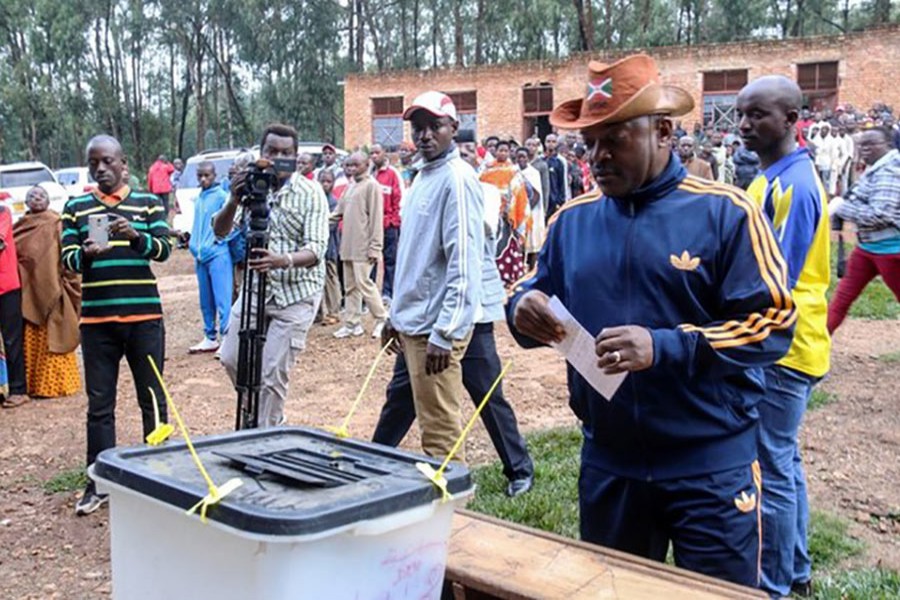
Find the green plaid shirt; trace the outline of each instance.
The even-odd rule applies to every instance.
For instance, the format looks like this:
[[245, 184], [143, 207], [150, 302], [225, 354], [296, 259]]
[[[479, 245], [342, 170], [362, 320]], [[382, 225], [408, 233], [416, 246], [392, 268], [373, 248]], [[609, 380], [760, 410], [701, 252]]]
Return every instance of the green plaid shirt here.
[[325, 278], [325, 264], [324, 257], [329, 236], [328, 221], [329, 212], [327, 200], [320, 185], [301, 176], [294, 176], [270, 198], [269, 251], [278, 254], [294, 253], [308, 249], [319, 259], [315, 266], [273, 270], [269, 272], [267, 301], [273, 301], [280, 308], [291, 305], [323, 291]]

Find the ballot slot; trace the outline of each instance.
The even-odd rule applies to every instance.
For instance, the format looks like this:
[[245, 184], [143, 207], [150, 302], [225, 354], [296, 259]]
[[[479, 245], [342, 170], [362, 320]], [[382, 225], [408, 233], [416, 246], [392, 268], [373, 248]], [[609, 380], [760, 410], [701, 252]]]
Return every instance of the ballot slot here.
[[259, 478], [268, 475], [277, 478], [283, 482], [301, 487], [317, 487], [330, 488], [361, 481], [371, 477], [388, 475], [390, 471], [376, 467], [357, 458], [344, 455], [329, 455], [299, 447], [258, 454], [215, 451], [214, 455], [227, 459], [234, 465], [255, 478]]

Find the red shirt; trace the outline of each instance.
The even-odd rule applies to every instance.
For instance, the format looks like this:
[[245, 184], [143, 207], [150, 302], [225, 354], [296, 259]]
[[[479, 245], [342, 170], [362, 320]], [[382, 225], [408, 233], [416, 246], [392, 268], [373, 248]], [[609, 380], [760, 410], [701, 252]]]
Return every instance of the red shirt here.
[[396, 169], [387, 164], [381, 168], [376, 170], [373, 174], [375, 179], [379, 184], [382, 191], [384, 202], [384, 210], [383, 225], [385, 229], [392, 227], [399, 228], [401, 223], [400, 216], [400, 204], [403, 186], [402, 177]]
[[18, 264], [12, 229], [12, 222], [11, 211], [4, 206], [0, 205], [0, 239], [2, 239], [5, 245], [5, 249], [0, 250], [0, 295], [20, 289], [21, 285], [18, 272]]
[[170, 176], [174, 172], [175, 168], [171, 163], [166, 163], [158, 160], [152, 164], [148, 172], [148, 188], [151, 193], [156, 194], [167, 194], [171, 192], [172, 188]]

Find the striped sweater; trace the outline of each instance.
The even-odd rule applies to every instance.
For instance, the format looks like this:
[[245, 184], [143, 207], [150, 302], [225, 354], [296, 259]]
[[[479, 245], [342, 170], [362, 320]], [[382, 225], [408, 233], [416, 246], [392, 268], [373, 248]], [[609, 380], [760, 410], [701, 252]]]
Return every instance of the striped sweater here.
[[[77, 197], [68, 201], [62, 214], [62, 261], [67, 268], [83, 274], [81, 323], [85, 324], [111, 322], [132, 322], [162, 318], [162, 308], [155, 278], [150, 268], [150, 260], [164, 261], [169, 257], [171, 249], [164, 209], [158, 197], [152, 194], [132, 191], [126, 186], [113, 195], [107, 196], [98, 192]], [[134, 229], [141, 235], [130, 242], [122, 236], [110, 236], [110, 251], [91, 259], [84, 257], [82, 246], [89, 234], [88, 216], [94, 214], [108, 214], [111, 221], [120, 216], [127, 218]]]

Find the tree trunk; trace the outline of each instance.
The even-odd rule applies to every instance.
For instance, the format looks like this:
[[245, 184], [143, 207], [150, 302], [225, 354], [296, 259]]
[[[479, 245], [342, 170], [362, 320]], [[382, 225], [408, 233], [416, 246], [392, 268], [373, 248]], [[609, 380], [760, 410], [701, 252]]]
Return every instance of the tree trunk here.
[[464, 41], [461, 5], [463, 0], [454, 0], [453, 5], [454, 31], [454, 44], [455, 64], [458, 68], [464, 66]]
[[355, 21], [356, 11], [355, 4], [356, 0], [351, 0], [348, 4], [348, 37], [349, 41], [348, 48], [348, 62], [351, 71], [356, 71], [356, 56], [355, 45], [356, 41], [355, 32]]
[[647, 45], [648, 42], [647, 37], [652, 15], [652, 4], [651, 0], [642, 0], [640, 11], [640, 20], [641, 30], [640, 45]]
[[485, 17], [485, 4], [486, 0], [477, 0], [476, 25], [475, 56], [475, 64], [484, 64], [484, 45], [485, 27], [484, 23]]
[[891, 0], [874, 0], [873, 5], [873, 25], [881, 25], [889, 23], [890, 19]]
[[365, 15], [365, 19], [371, 35], [376, 61], [376, 67], [379, 72], [385, 70], [385, 58], [382, 46], [381, 46], [377, 28], [373, 16], [373, 12], [370, 4], [368, 0], [361, 0], [362, 10]]
[[585, 14], [584, 16], [583, 0], [574, 0], [574, 5], [578, 24], [579, 44], [578, 48], [581, 52], [586, 50]]
[[708, 8], [707, 5], [706, 0], [695, 0], [697, 4], [695, 11], [694, 30], [694, 43], [703, 43], [706, 38], [704, 31], [704, 18], [707, 13]]
[[407, 4], [405, 0], [401, 0], [400, 5], [401, 42], [402, 68], [407, 68], [409, 65], [408, 29], [407, 16]]
[[613, 23], [613, 19], [614, 5], [613, 0], [604, 0], [604, 48], [610, 48], [612, 45]]
[[439, 29], [438, 28], [438, 0], [432, 0], [431, 9], [432, 25], [431, 29], [432, 37], [432, 68], [437, 68], [438, 64], [438, 57], [437, 53]]
[[805, 8], [804, 5], [804, 0], [797, 0], [796, 7], [796, 16], [792, 30], [792, 37], [799, 37], [803, 35], [804, 25], [803, 21]]
[[179, 122], [177, 156], [184, 156], [184, 141], [188, 108], [189, 98], [192, 92], [191, 76], [190, 65], [185, 66], [185, 85], [181, 100], [181, 118]]
[[579, 50], [584, 51], [589, 51], [593, 49], [593, 29], [591, 0], [573, 0], [578, 22], [579, 42]]
[[595, 27], [593, 9], [593, 0], [585, 0], [586, 37], [588, 44], [588, 50], [591, 51], [595, 49]]
[[142, 131], [143, 103], [141, 85], [143, 59], [142, 61], [143, 3], [139, 1], [132, 4], [133, 11], [131, 18], [139, 20], [136, 26], [132, 26], [130, 49], [132, 79], [130, 87], [132, 111], [130, 116], [131, 120], [131, 133], [134, 151], [134, 157], [138, 164], [144, 164]]
[[170, 141], [169, 148], [175, 147], [177, 139], [176, 137], [177, 113], [176, 86], [175, 79], [175, 48], [173, 43], [169, 43], [169, 91], [170, 113], [169, 129], [170, 133]]
[[[229, 116], [229, 145], [233, 146], [231, 126], [231, 111], [233, 110], [238, 116], [242, 130], [242, 137], [250, 134], [250, 128], [242, 109], [234, 88], [231, 54], [220, 57], [219, 53], [209, 46], [208, 40], [204, 36], [204, 44], [207, 50], [212, 56], [216, 67], [223, 77], [225, 86], [229, 101], [226, 106]], [[225, 54], [224, 49], [222, 54]]]
[[356, 48], [357, 54], [356, 61], [357, 67], [361, 72], [364, 68], [364, 53], [365, 49], [364, 45], [365, 41], [364, 24], [362, 9], [362, 0], [356, 0], [356, 15], [357, 35]]
[[196, 152], [202, 151], [205, 147], [205, 138], [207, 118], [205, 103], [203, 69], [205, 50], [203, 43], [203, 22], [198, 18], [193, 23], [193, 37], [192, 46], [194, 54], [192, 60], [194, 72], [193, 79], [195, 102], [196, 124]]
[[419, 53], [419, 30], [420, 0], [414, 0], [413, 11], [412, 33], [413, 35], [413, 57], [414, 65], [417, 70], [420, 66]]

